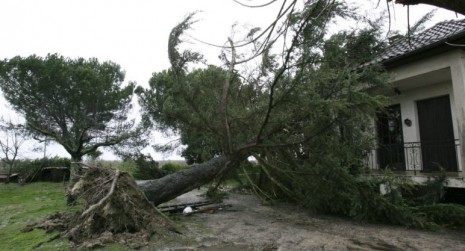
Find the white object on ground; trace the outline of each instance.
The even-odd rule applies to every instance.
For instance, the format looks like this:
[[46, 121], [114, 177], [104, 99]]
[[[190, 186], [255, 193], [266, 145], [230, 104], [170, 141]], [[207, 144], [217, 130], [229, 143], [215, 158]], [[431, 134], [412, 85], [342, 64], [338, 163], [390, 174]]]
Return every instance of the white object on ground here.
[[183, 214], [189, 214], [193, 212], [193, 209], [189, 206], [188, 206], [183, 210]]

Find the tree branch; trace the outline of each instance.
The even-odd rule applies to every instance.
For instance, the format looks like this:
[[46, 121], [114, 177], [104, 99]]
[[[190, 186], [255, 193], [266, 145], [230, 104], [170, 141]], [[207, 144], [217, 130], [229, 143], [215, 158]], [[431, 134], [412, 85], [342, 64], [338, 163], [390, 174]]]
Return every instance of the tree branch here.
[[[437, 7], [446, 9], [460, 14], [465, 15], [465, 0], [395, 0], [396, 5], [397, 4], [410, 5], [425, 4], [435, 6]], [[386, 0], [390, 2], [394, 0]]]
[[223, 140], [224, 150], [227, 155], [232, 152], [230, 129], [228, 121], [227, 108], [229, 92], [230, 85], [232, 81], [234, 73], [234, 67], [236, 63], [236, 53], [232, 39], [228, 38], [231, 48], [231, 60], [229, 63], [229, 70], [228, 70], [225, 82], [223, 86], [222, 94], [220, 102], [220, 113], [223, 132]]
[[[279, 82], [282, 76], [288, 68], [288, 65], [291, 59], [291, 56], [295, 48], [299, 45], [298, 41], [299, 37], [303, 32], [306, 26], [313, 17], [313, 10], [317, 9], [314, 8], [311, 13], [308, 14], [304, 20], [300, 25], [293, 37], [291, 45], [288, 49], [284, 58], [283, 64], [271, 84], [268, 103], [268, 108], [265, 117], [257, 135], [256, 142], [259, 143], [261, 142], [261, 138], [268, 123], [274, 106], [274, 100], [275, 88]], [[325, 8], [318, 12], [315, 16], [320, 16], [327, 9]], [[333, 0], [330, 5], [334, 4]]]

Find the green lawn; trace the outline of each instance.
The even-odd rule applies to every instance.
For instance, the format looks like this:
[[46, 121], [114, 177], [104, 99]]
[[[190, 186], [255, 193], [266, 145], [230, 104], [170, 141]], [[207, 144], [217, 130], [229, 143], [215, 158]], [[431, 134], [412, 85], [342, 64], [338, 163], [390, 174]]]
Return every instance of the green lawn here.
[[67, 250], [71, 247], [68, 241], [59, 239], [48, 242], [52, 237], [56, 236], [57, 233], [46, 234], [44, 230], [35, 230], [25, 233], [21, 233], [21, 229], [28, 225], [39, 221], [46, 216], [58, 211], [62, 211], [71, 210], [65, 205], [66, 201], [64, 190], [64, 185], [61, 183], [32, 183], [24, 186], [20, 186], [16, 184], [0, 184], [0, 250]]

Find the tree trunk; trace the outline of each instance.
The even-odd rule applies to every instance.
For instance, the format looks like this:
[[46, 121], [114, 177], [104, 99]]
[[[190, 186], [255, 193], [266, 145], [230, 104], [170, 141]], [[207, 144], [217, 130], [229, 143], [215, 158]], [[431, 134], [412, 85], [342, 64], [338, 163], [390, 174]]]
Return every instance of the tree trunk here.
[[80, 157], [72, 156], [71, 160], [70, 169], [70, 176], [69, 183], [71, 186], [76, 182], [77, 182], [82, 174], [82, 168], [80, 164], [77, 163], [80, 163], [82, 161], [82, 157]]
[[148, 199], [156, 205], [157, 205], [175, 198], [176, 197], [210, 182], [217, 178], [225, 171], [233, 167], [246, 157], [236, 154], [227, 156], [223, 155], [212, 159], [201, 164], [194, 165], [189, 168], [164, 177], [156, 180], [139, 181], [138, 183], [139, 187], [146, 195]]
[[67, 205], [69, 206], [73, 206], [76, 204], [76, 200], [78, 195], [73, 193], [72, 189], [74, 185], [80, 178], [82, 174], [82, 168], [80, 164], [82, 157], [72, 156], [71, 160], [70, 169], [70, 176], [68, 186], [66, 190], [67, 201]]

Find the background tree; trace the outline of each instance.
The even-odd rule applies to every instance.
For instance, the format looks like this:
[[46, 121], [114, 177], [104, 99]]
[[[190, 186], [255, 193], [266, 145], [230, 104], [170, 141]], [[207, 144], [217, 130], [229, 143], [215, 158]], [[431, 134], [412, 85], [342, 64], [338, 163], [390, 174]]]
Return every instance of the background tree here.
[[[11, 59], [6, 59], [0, 62], [0, 87], [6, 99], [18, 113], [22, 114], [25, 119], [24, 128], [35, 137], [52, 139], [64, 147], [71, 156], [73, 162], [80, 162], [84, 155], [94, 153], [101, 147], [120, 145], [140, 136], [143, 131], [140, 127], [135, 127], [134, 119], [128, 119], [128, 113], [131, 108], [131, 103], [134, 86], [134, 82], [123, 87], [124, 74], [119, 65], [112, 62], [105, 62], [101, 63], [96, 59], [71, 59], [55, 54], [50, 54], [43, 58], [35, 55], [24, 58], [18, 56]], [[72, 165], [71, 172], [71, 179], [75, 178], [81, 168], [77, 165]]]
[[1, 160], [6, 167], [8, 171], [6, 183], [9, 183], [10, 177], [18, 159], [20, 153], [20, 149], [25, 141], [24, 133], [21, 128], [16, 127], [10, 122], [6, 122], [2, 120], [0, 126], [0, 132], [2, 132], [0, 139], [0, 154], [2, 154]]

